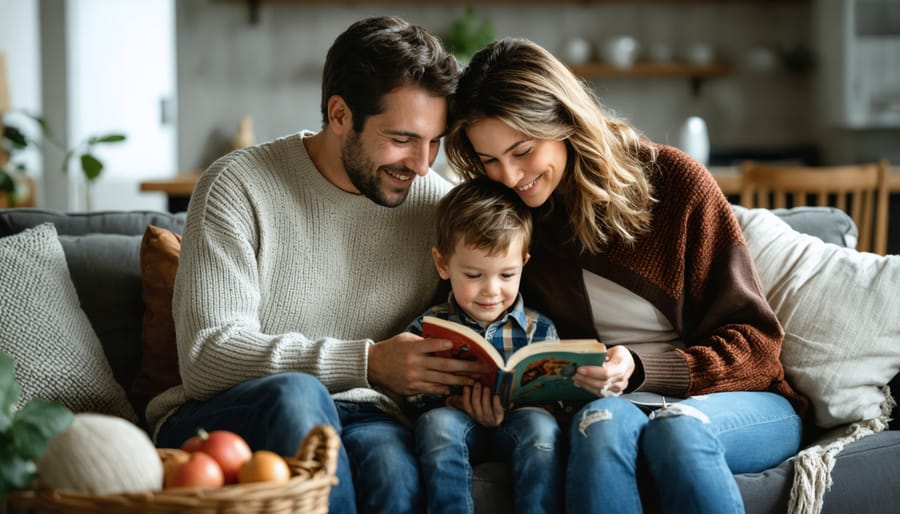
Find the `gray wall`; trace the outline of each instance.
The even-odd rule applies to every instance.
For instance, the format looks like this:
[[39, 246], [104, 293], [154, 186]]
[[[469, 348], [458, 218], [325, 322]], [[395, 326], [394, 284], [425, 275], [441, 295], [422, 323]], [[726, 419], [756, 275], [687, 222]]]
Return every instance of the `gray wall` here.
[[[525, 36], [559, 53], [566, 38], [579, 35], [598, 43], [609, 35], [628, 33], [647, 44], [662, 41], [677, 47], [698, 41], [713, 45], [720, 56], [735, 63], [734, 75], [705, 81], [696, 97], [686, 77], [596, 78], [590, 82], [605, 103], [657, 141], [676, 144], [679, 125], [686, 116], [696, 114], [706, 118], [713, 150], [740, 147], [769, 147], [815, 143], [820, 136], [814, 98], [814, 74], [793, 74], [780, 69], [769, 73], [751, 73], [740, 66], [744, 54], [755, 45], [776, 46], [811, 45], [811, 4], [734, 3], [676, 6], [668, 4], [602, 5], [554, 4], [548, 1], [546, 6], [478, 5], [477, 15], [491, 19], [502, 36]], [[177, 52], [179, 163], [181, 170], [202, 169], [225, 152], [241, 117], [249, 114], [254, 120], [256, 141], [264, 141], [299, 130], [319, 128], [319, 84], [324, 55], [336, 35], [358, 18], [376, 14], [398, 14], [440, 35], [463, 13], [464, 5], [371, 4], [342, 6], [261, 2], [258, 21], [251, 25], [246, 4], [213, 0], [185, 0], [177, 2]]]

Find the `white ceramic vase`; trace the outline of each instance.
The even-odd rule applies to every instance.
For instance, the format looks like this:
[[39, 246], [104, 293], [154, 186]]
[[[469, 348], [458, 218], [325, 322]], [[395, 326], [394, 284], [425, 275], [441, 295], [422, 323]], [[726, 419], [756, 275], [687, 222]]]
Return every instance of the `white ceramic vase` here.
[[696, 116], [689, 116], [683, 123], [680, 130], [679, 141], [679, 147], [689, 155], [704, 165], [708, 165], [709, 161], [710, 148], [710, 144], [707, 126], [703, 118]]

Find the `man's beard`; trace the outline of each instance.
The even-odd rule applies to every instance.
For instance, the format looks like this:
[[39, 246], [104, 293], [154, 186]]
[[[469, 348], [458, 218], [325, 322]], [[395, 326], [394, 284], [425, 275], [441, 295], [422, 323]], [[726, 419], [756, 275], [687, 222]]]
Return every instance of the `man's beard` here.
[[[342, 163], [352, 184], [362, 194], [377, 204], [388, 207], [396, 207], [403, 203], [407, 196], [409, 188], [398, 192], [399, 196], [388, 197], [383, 190], [381, 167], [376, 167], [373, 161], [369, 159], [364, 150], [356, 132], [352, 132], [349, 136], [346, 143], [342, 146], [341, 153]], [[402, 172], [413, 173], [405, 168]]]

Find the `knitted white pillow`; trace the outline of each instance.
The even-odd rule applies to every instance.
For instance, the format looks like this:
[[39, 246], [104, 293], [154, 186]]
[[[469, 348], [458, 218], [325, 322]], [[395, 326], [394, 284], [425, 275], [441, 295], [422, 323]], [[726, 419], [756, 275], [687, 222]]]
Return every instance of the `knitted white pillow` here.
[[76, 412], [90, 411], [116, 415], [132, 421], [138, 420], [123, 389], [115, 380], [99, 340], [80, 305], [55, 228], [52, 224], [44, 224], [0, 239], [0, 350], [15, 360], [15, 372], [22, 390], [21, 398], [16, 407], [20, 408], [29, 400], [36, 397], [58, 401]]
[[768, 300], [775, 311], [786, 332], [781, 356], [787, 378], [798, 391], [810, 398], [816, 426], [827, 428], [880, 417], [890, 393], [886, 386], [900, 369], [900, 255], [882, 256], [841, 247], [798, 232], [767, 210], [735, 208], [735, 212], [742, 228]]

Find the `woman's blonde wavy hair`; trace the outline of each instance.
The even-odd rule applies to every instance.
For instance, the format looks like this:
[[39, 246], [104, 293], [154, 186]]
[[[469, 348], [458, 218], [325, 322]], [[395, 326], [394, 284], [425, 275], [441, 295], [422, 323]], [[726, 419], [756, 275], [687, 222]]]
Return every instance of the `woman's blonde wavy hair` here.
[[650, 228], [652, 205], [656, 202], [648, 176], [650, 170], [655, 169], [656, 149], [643, 135], [625, 122], [608, 113], [587, 86], [547, 50], [526, 39], [506, 38], [492, 43], [474, 56], [460, 78], [458, 87], [451, 101], [450, 125], [445, 144], [449, 164], [464, 178], [469, 179], [487, 174], [466, 133], [466, 128], [482, 119], [495, 118], [532, 139], [564, 141], [568, 150], [567, 168], [554, 195], [562, 201], [570, 218], [572, 237], [586, 250], [596, 253], [606, 247], [614, 235], [629, 243]]

